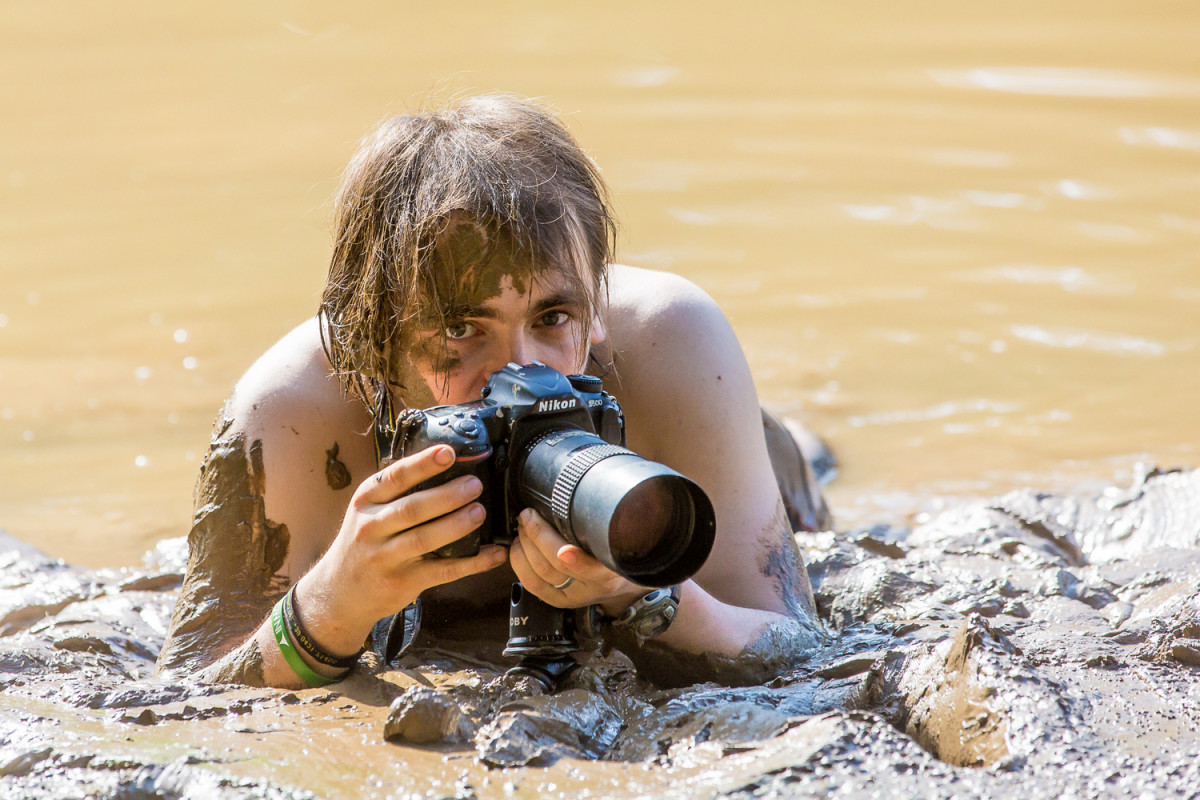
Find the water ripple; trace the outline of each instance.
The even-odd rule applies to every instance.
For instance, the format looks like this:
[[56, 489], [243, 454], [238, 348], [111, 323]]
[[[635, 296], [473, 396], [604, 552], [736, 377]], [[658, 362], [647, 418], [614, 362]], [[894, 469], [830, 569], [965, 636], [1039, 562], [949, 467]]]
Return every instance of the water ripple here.
[[973, 271], [962, 274], [966, 279], [987, 282], [1009, 282], [1026, 285], [1052, 285], [1073, 293], [1084, 293], [1130, 294], [1137, 288], [1134, 284], [1122, 284], [1094, 276], [1082, 267], [1068, 265], [1056, 266], [1029, 264], [1007, 264]]
[[1000, 192], [977, 190], [964, 190], [961, 195], [969, 202], [974, 205], [987, 208], [1003, 208], [1007, 209], [1024, 208], [1035, 210], [1042, 210], [1046, 204], [1045, 199], [1015, 192]]
[[910, 225], [923, 224], [933, 228], [957, 230], [977, 230], [980, 226], [978, 221], [964, 216], [964, 204], [955, 200], [948, 200], [924, 196], [910, 196], [893, 205], [841, 204], [842, 210], [852, 218], [867, 222], [875, 222], [897, 225]]
[[626, 262], [652, 268], [667, 269], [681, 263], [707, 263], [738, 264], [745, 261], [746, 250], [713, 246], [679, 246], [675, 247], [663, 247], [623, 253]]
[[1124, 334], [1071, 328], [1050, 328], [1034, 325], [1012, 325], [1010, 329], [1012, 334], [1022, 340], [1057, 348], [1092, 350], [1113, 355], [1126, 356], [1158, 357], [1163, 355], [1168, 348], [1161, 343], [1153, 340]]
[[977, 149], [957, 148], [939, 148], [924, 154], [925, 160], [937, 164], [949, 166], [972, 167], [991, 169], [1005, 169], [1011, 167], [1015, 162], [1015, 157], [1010, 153]]
[[667, 212], [676, 219], [686, 224], [698, 226], [727, 225], [753, 227], [770, 226], [778, 223], [778, 218], [771, 210], [746, 206], [728, 206], [726, 207], [684, 208], [676, 207], [668, 208]]
[[1026, 67], [991, 67], [960, 70], [930, 70], [929, 75], [940, 85], [951, 88], [981, 89], [1031, 95], [1073, 97], [1118, 97], [1131, 98], [1154, 97], [1200, 97], [1200, 83], [1190, 80], [1142, 75], [1121, 71], [1078, 68]]
[[1052, 183], [1043, 184], [1043, 190], [1051, 194], [1056, 194], [1071, 199], [1102, 199], [1112, 197], [1113, 193], [1107, 189], [1073, 179], [1062, 179]]
[[646, 66], [619, 71], [613, 76], [615, 83], [621, 86], [632, 88], [649, 88], [665, 85], [677, 76], [681, 72], [678, 67], [666, 65]]
[[1147, 231], [1139, 230], [1127, 225], [1101, 222], [1081, 222], [1074, 223], [1073, 227], [1080, 233], [1089, 238], [1104, 241], [1137, 244], [1145, 244], [1152, 243], [1155, 239], [1154, 235]]
[[1193, 150], [1200, 150], [1200, 132], [1158, 127], [1137, 127], [1127, 126], [1121, 128], [1118, 133], [1122, 142], [1132, 145], [1146, 145]]
[[1020, 410], [1022, 404], [998, 402], [984, 398], [979, 398], [960, 402], [948, 401], [921, 409], [904, 409], [850, 417], [847, 423], [853, 427], [863, 427], [869, 425], [884, 425], [940, 419], [963, 414], [988, 412], [998, 414], [1008, 414]]

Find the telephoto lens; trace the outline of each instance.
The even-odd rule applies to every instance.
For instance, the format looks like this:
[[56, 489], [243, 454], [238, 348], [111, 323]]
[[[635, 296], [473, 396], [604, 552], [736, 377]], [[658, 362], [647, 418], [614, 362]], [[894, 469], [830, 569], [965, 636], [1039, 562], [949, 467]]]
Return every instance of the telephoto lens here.
[[521, 501], [541, 513], [571, 543], [579, 545], [611, 569], [640, 585], [657, 587], [673, 586], [692, 576], [703, 565], [714, 543], [715, 517], [711, 503], [699, 485], [665, 465], [642, 458], [635, 453], [580, 429], [551, 429], [525, 445], [523, 457], [513, 463], [519, 470], [517, 484]]

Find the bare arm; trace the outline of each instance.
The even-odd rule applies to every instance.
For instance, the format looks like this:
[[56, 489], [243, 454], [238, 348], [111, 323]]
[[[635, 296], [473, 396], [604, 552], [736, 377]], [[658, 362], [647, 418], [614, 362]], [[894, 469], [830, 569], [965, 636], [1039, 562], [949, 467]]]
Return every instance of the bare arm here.
[[[299, 328], [262, 358], [243, 379], [219, 421], [198, 482], [187, 574], [158, 666], [161, 673], [192, 674], [204, 680], [297, 687], [303, 684], [281, 655], [268, 615], [276, 602], [294, 583], [297, 611], [308, 634], [329, 654], [340, 656], [356, 653], [376, 620], [400, 610], [427, 588], [502, 564], [502, 548], [486, 548], [473, 559], [425, 560], [423, 554], [456, 540], [478, 525], [478, 485], [462, 478], [418, 493], [406, 494], [416, 484], [444, 470], [454, 460], [450, 448], [431, 448], [375, 472], [373, 450], [352, 433], [365, 427], [329, 380], [328, 367], [309, 331]], [[339, 673], [300, 654], [313, 670], [328, 676]], [[340, 469], [330, 467], [331, 451], [345, 455]], [[346, 476], [359, 478], [356, 490]]]
[[[159, 658], [159, 670], [169, 672], [196, 673], [248, 637], [260, 625], [275, 601], [292, 582], [284, 567], [291, 540], [287, 526], [270, 521], [265, 512], [262, 440], [247, 445], [245, 434], [224, 409], [216, 422], [212, 444], [202, 467], [195, 491], [195, 520], [189, 536], [189, 561], [185, 582], [173, 614], [171, 628]], [[230, 654], [229, 660], [238, 662], [237, 681], [259, 685], [263, 682], [261, 654], [256, 646], [243, 654]]]
[[[759, 405], [747, 363], [729, 323], [709, 297], [678, 277], [617, 267], [614, 306], [611, 338], [617, 381], [611, 388], [625, 408], [629, 446], [643, 456], [668, 464], [699, 483], [713, 502], [718, 522], [716, 541], [710, 558], [693, 580], [684, 584], [678, 614], [669, 631], [642, 647], [635, 647], [640, 667], [674, 679], [714, 677], [752, 680], [802, 658], [823, 640], [804, 564], [787, 522], [766, 449]], [[522, 531], [521, 547], [514, 546], [514, 569], [528, 588], [559, 606], [599, 602], [611, 615], [621, 611], [644, 590], [613, 574], [581, 550], [566, 543], [536, 517]], [[577, 578], [564, 592], [553, 589], [566, 575]]]

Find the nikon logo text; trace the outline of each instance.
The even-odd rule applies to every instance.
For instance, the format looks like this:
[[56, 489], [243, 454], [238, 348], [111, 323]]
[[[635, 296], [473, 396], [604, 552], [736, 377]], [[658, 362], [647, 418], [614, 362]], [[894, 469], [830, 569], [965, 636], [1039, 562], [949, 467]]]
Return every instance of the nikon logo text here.
[[564, 399], [544, 399], [539, 401], [535, 408], [535, 413], [545, 413], [562, 411], [579, 406], [577, 398], [566, 398]]

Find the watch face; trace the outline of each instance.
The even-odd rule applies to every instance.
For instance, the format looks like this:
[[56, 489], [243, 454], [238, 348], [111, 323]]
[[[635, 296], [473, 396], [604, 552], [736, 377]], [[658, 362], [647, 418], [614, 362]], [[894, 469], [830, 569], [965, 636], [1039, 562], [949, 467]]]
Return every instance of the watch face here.
[[640, 619], [635, 622], [635, 634], [644, 639], [652, 638], [666, 631], [672, 623], [676, 613], [677, 607], [676, 603], [670, 598], [665, 598], [664, 600], [646, 609]]
[[635, 601], [613, 624], [630, 630], [641, 640], [652, 638], [661, 634], [669, 628], [675, 618], [681, 595], [680, 587], [657, 588]]

